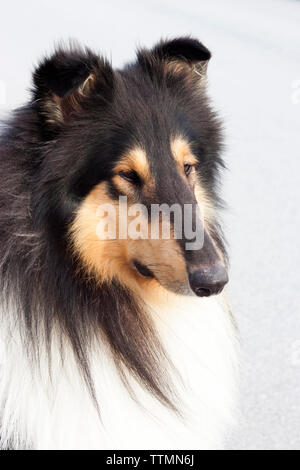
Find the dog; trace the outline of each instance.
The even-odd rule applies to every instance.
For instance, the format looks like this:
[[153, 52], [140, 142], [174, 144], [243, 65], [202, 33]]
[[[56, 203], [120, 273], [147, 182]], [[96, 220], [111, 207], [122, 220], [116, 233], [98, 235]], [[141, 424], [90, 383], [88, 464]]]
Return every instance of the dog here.
[[[115, 71], [105, 58], [77, 44], [61, 45], [35, 68], [30, 102], [15, 111], [2, 125], [0, 147], [0, 272], [1, 311], [0, 394], [0, 431], [1, 449], [222, 449], [234, 423], [238, 374], [238, 344], [236, 328], [224, 291], [227, 282], [228, 260], [218, 217], [222, 203], [218, 193], [218, 183], [222, 168], [222, 126], [207, 97], [207, 64], [212, 54], [200, 41], [190, 37], [181, 37], [171, 40], [162, 40], [152, 49], [139, 49], [135, 62]], [[130, 210], [137, 204], [147, 208], [165, 206], [155, 219], [160, 233], [167, 208], [189, 206], [192, 236], [176, 236], [184, 224], [170, 211], [169, 221], [170, 237], [143, 235], [150, 223], [145, 214], [139, 213], [138, 222]], [[115, 237], [102, 236], [113, 217], [107, 217], [110, 207], [117, 213]], [[121, 235], [121, 220], [134, 223], [139, 236]], [[192, 249], [186, 247], [202, 233], [201, 243]]]

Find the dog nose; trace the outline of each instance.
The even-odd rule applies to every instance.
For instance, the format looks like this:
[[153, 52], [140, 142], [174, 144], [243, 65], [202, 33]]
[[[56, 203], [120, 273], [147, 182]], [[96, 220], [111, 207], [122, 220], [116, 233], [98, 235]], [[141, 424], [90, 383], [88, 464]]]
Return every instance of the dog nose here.
[[227, 271], [224, 265], [220, 263], [217, 266], [197, 269], [189, 273], [189, 282], [191, 288], [197, 296], [202, 297], [207, 297], [212, 295], [216, 295], [222, 292], [223, 288], [227, 284], [228, 280], [228, 276]]

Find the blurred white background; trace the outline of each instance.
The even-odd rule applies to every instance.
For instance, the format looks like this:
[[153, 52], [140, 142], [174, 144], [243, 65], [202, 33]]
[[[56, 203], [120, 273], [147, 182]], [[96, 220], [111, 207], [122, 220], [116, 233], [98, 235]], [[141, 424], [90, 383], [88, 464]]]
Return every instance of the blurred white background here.
[[75, 38], [112, 59], [114, 65], [119, 66], [134, 58], [135, 47], [140, 44], [150, 46], [161, 37], [171, 37], [182, 34], [192, 34], [201, 40], [214, 53], [209, 69], [210, 95], [224, 119], [227, 139], [226, 163], [229, 169], [226, 173], [223, 195], [230, 208], [224, 216], [231, 257], [231, 295], [240, 330], [243, 354], [240, 426], [228, 444], [229, 449], [300, 449], [300, 251], [299, 247], [300, 223], [300, 2], [295, 0], [192, 0], [185, 2], [174, 0], [122, 1], [84, 0], [29, 0], [25, 2], [11, 0], [1, 2], [0, 47], [1, 51], [0, 92], [0, 110], [2, 114], [27, 100], [33, 65], [61, 39]]

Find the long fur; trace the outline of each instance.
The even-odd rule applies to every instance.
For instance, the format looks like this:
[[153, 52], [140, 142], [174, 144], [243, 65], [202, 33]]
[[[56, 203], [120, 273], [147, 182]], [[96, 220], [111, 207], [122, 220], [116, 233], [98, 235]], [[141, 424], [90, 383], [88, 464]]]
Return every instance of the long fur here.
[[[152, 125], [159, 144], [167, 127], [171, 132], [184, 124], [184, 112], [177, 113], [179, 105], [194, 120], [193, 133], [201, 127], [201, 145], [195, 152], [202, 155], [201, 174], [210, 198], [217, 204], [215, 185], [220, 164], [220, 134], [217, 120], [202, 92], [195, 103], [197, 76], [189, 79], [184, 67], [191, 61], [208, 60], [209, 52], [199, 43], [184, 43], [158, 47], [152, 52], [140, 51], [139, 63], [115, 74], [107, 62], [87, 51], [59, 51], [52, 61], [47, 59], [36, 71], [34, 97], [28, 105], [16, 111], [3, 127], [0, 149], [0, 283], [1, 306], [0, 435], [2, 448], [26, 449], [123, 448], [222, 448], [225, 427], [232, 422], [236, 374], [235, 331], [230, 315], [219, 298], [202, 299], [181, 297], [159, 288], [156, 300], [138, 295], [116, 278], [111, 282], [100, 282], [78, 268], [78, 260], [71, 254], [68, 237], [69, 228], [80, 202], [100, 179], [108, 175], [120, 149], [129, 147], [128, 136], [136, 128], [136, 140], [149, 139], [149, 123], [156, 115], [159, 121]], [[182, 71], [174, 70], [175, 62], [184, 56], [186, 47], [188, 51]], [[215, 222], [215, 242], [224, 250]], [[95, 161], [100, 147], [103, 154], [101, 166]], [[174, 61], [166, 69], [161, 60], [169, 60], [170, 55]], [[197, 105], [202, 107], [202, 116], [196, 119]], [[92, 82], [86, 90], [86, 80], [92, 73]], [[168, 121], [166, 116], [177, 114], [177, 120]], [[148, 101], [150, 89], [157, 98]]]

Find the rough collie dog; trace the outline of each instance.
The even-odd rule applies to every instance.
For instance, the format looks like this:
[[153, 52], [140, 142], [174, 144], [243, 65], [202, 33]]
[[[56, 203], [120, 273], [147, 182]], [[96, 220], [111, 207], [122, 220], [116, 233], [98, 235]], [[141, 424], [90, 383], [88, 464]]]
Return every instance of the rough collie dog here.
[[[61, 47], [34, 70], [32, 100], [14, 113], [2, 127], [0, 153], [0, 289], [1, 293], [0, 420], [1, 449], [218, 449], [223, 447], [234, 417], [236, 373], [236, 337], [234, 321], [221, 292], [227, 281], [227, 259], [217, 218], [220, 201], [217, 194], [218, 173], [222, 167], [220, 122], [210, 107], [206, 94], [206, 71], [210, 53], [198, 40], [187, 37], [161, 42], [151, 50], [139, 49], [136, 62], [117, 71], [102, 57], [78, 46]], [[191, 206], [192, 229], [199, 225], [203, 235], [200, 248], [188, 249], [186, 243], [196, 237], [176, 236], [174, 212], [170, 211], [170, 237], [135, 236], [120, 231], [121, 223], [136, 220], [130, 211], [135, 204], [162, 207], [157, 220], [161, 232], [166, 208]], [[101, 207], [113, 207], [119, 216], [114, 237], [102, 236], [110, 220]], [[127, 211], [120, 217], [121, 198], [126, 199]], [[139, 215], [139, 226], [147, 219], [144, 213]]]

